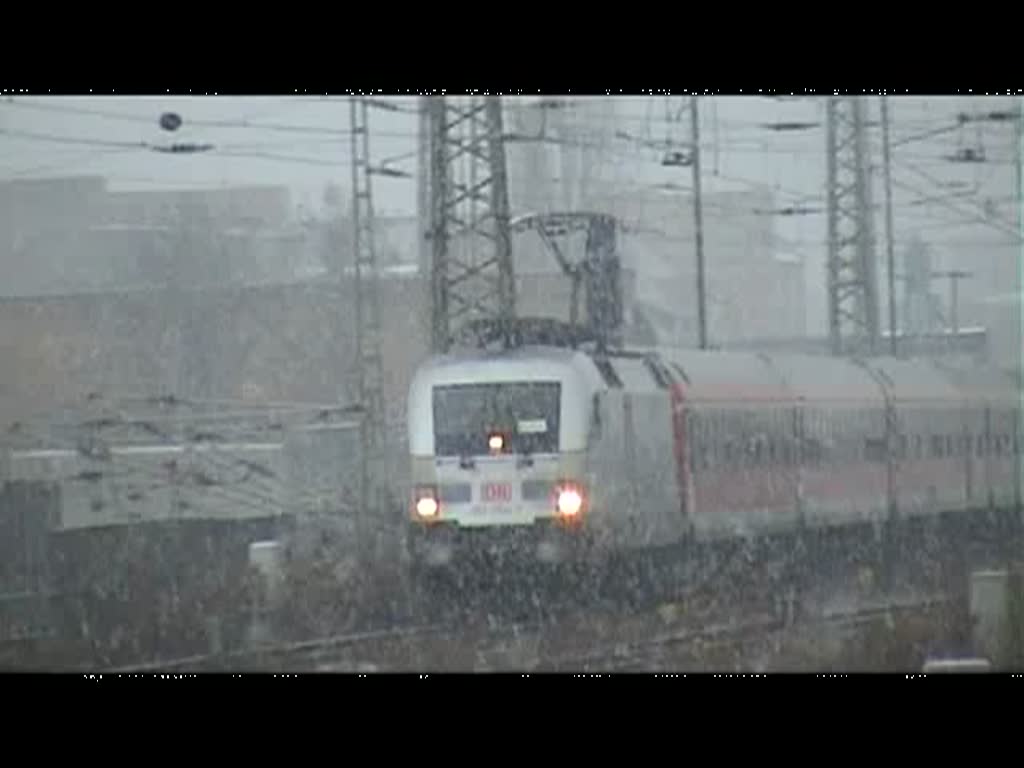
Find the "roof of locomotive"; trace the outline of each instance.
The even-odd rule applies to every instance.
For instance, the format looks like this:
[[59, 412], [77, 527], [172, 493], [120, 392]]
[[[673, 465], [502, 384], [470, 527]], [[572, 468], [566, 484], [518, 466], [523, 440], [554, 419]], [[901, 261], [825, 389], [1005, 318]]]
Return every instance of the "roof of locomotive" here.
[[417, 382], [430, 386], [436, 384], [472, 382], [505, 381], [520, 377], [535, 378], [539, 376], [551, 376], [557, 378], [575, 375], [597, 381], [598, 375], [590, 356], [578, 350], [546, 346], [524, 346], [505, 350], [469, 350], [430, 356], [417, 367], [411, 388], [416, 389]]

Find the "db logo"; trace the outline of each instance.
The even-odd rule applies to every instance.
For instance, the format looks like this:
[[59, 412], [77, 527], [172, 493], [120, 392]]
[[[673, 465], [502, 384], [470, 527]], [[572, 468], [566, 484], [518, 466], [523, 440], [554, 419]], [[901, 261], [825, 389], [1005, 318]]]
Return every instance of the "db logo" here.
[[512, 493], [510, 484], [504, 483], [489, 483], [483, 485], [483, 498], [485, 502], [507, 502], [511, 500]]

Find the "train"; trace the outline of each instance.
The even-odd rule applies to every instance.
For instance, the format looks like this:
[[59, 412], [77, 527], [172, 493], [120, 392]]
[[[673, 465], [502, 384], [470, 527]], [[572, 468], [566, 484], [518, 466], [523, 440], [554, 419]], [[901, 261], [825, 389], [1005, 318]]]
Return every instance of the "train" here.
[[410, 471], [405, 519], [411, 567], [436, 572], [472, 560], [476, 555], [515, 556], [539, 563], [596, 562], [607, 556], [657, 550], [689, 542], [705, 542], [866, 525], [972, 510], [1020, 510], [1020, 389], [1014, 377], [996, 368], [932, 359], [850, 358], [657, 348], [610, 352], [539, 344], [499, 350], [469, 349], [429, 357], [416, 369], [408, 391], [407, 418]]

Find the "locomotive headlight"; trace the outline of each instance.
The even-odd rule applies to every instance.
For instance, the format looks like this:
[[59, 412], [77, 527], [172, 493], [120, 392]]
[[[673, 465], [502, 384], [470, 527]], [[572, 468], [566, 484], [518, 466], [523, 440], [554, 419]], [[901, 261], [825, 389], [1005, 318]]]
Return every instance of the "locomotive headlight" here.
[[438, 506], [437, 502], [433, 497], [421, 497], [416, 504], [416, 511], [419, 516], [425, 518], [433, 518], [437, 516], [438, 510]]
[[492, 433], [488, 439], [488, 446], [490, 451], [495, 454], [499, 453], [503, 450], [505, 443], [503, 435], [499, 433]]
[[436, 494], [432, 488], [421, 487], [416, 489], [416, 495], [415, 510], [417, 515], [424, 519], [433, 519], [437, 517], [439, 513], [439, 505]]
[[557, 498], [557, 510], [560, 515], [567, 518], [573, 518], [579, 515], [583, 505], [583, 500], [582, 493], [576, 487], [564, 487], [559, 490]]

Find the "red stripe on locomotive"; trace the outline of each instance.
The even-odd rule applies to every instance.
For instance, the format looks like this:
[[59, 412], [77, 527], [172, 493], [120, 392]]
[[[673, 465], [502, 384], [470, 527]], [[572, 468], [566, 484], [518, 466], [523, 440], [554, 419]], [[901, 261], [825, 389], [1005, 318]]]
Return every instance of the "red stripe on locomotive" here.
[[680, 381], [673, 381], [670, 388], [673, 432], [673, 445], [676, 464], [676, 476], [681, 512], [684, 517], [692, 511], [690, 491], [692, 487], [692, 480], [688, 457], [688, 442], [686, 428], [685, 387]]

